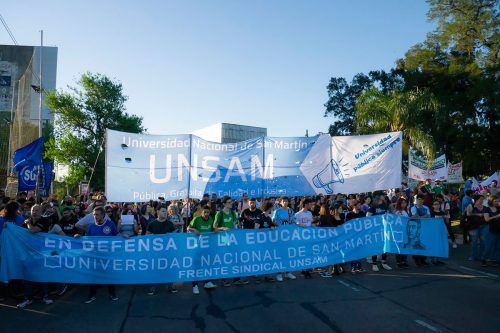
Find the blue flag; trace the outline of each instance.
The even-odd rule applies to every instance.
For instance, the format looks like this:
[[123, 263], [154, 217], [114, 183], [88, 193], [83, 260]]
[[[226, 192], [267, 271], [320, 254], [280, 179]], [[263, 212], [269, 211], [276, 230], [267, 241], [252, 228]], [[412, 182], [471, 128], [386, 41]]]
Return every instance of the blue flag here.
[[27, 166], [36, 167], [42, 164], [42, 152], [44, 141], [42, 136], [31, 143], [27, 145], [16, 150], [13, 157], [14, 165], [13, 171], [16, 172]]
[[47, 197], [49, 194], [51, 184], [52, 180], [53, 166], [53, 162], [51, 161], [44, 161], [41, 168], [41, 174], [40, 193], [42, 197]]
[[41, 196], [48, 196], [52, 179], [53, 163], [52, 161], [45, 161], [39, 166], [30, 164], [27, 164], [20, 169], [18, 175], [18, 191], [24, 191], [35, 190], [36, 188], [38, 169], [40, 167], [41, 175], [40, 184], [39, 188]]

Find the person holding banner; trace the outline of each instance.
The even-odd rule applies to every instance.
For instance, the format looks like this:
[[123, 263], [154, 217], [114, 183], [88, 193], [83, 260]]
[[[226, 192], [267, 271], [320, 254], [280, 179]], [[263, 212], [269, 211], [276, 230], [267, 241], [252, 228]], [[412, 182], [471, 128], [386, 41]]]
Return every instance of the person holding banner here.
[[[381, 215], [388, 213], [389, 208], [384, 201], [383, 196], [378, 196], [375, 201], [375, 204], [369, 208], [368, 212], [366, 212], [366, 216], [370, 216]], [[381, 256], [381, 265], [383, 269], [388, 270], [393, 270], [387, 263], [387, 253], [383, 253]], [[371, 256], [372, 266], [372, 270], [378, 273], [379, 269], [377, 263], [377, 255]]]
[[[440, 218], [439, 217], [443, 218], [443, 221], [446, 225], [446, 213], [442, 210], [441, 209], [441, 204], [439, 200], [434, 200], [432, 207], [431, 214], [432, 218], [436, 217]], [[438, 266], [439, 265], [445, 265], [445, 263], [441, 261], [436, 257], [430, 257], [430, 259], [431, 263]]]
[[[346, 222], [353, 219], [364, 217], [367, 215], [361, 211], [360, 208], [361, 205], [357, 199], [351, 199], [348, 204], [351, 210], [346, 214], [345, 220]], [[355, 274], [365, 272], [362, 267], [361, 261], [359, 260], [353, 260], [355, 261], [351, 261], [351, 273]]]
[[[259, 215], [257, 221], [256, 229], [263, 230], [270, 229], [268, 228], [273, 228], [276, 226], [272, 220], [271, 215], [272, 210], [275, 203], [267, 202], [261, 206], [262, 214]], [[276, 280], [269, 274], [265, 275], [264, 276], [264, 281], [267, 282], [273, 282]], [[256, 276], [256, 282], [259, 283], [261, 282], [261, 278], [260, 276]]]
[[245, 229], [255, 229], [256, 225], [256, 221], [258, 217], [262, 212], [261, 210], [256, 207], [256, 200], [255, 198], [251, 198], [249, 199], [248, 200], [248, 208], [244, 209], [241, 214], [241, 218], [242, 228]]
[[[2, 211], [0, 215], [0, 236], [5, 225], [6, 227], [8, 223], [13, 223], [21, 227], [24, 221], [23, 218], [19, 213], [19, 209], [20, 207], [18, 202], [14, 201], [9, 201], [5, 207]], [[0, 301], [4, 300], [7, 294], [7, 288], [4, 283], [0, 282]], [[1, 257], [0, 260], [1, 262]]]
[[[50, 226], [47, 220], [43, 218], [42, 213], [42, 206], [36, 204], [32, 206], [30, 218], [25, 221], [25, 224], [28, 230], [32, 233], [43, 232], [48, 233]], [[17, 303], [17, 308], [24, 308], [29, 305], [33, 303], [33, 290], [35, 286], [40, 285], [42, 289], [43, 295], [43, 303], [47, 305], [52, 304], [53, 302], [49, 295], [49, 288], [48, 283], [36, 283], [29, 281], [23, 281], [24, 289], [24, 301], [18, 304]]]
[[[430, 210], [425, 204], [424, 206], [425, 195], [419, 194], [417, 196], [417, 201], [416, 205], [412, 206], [410, 210], [411, 216], [412, 219], [416, 219], [420, 220], [411, 225], [416, 229], [420, 230], [420, 223], [421, 223], [420, 219], [425, 218], [430, 218]], [[415, 263], [418, 267], [425, 266], [429, 265], [426, 260], [426, 256], [414, 255], [413, 258]], [[413, 244], [413, 248], [420, 249], [421, 245], [417, 242]], [[409, 230], [413, 230], [409, 226]], [[410, 225], [410, 222], [407, 224]]]
[[[301, 210], [295, 214], [295, 219], [298, 225], [302, 227], [306, 227], [317, 226], [319, 220], [314, 218], [312, 213], [313, 205], [315, 204], [313, 200], [308, 198], [304, 198], [301, 203]], [[302, 275], [303, 273], [304, 278], [308, 279], [312, 278], [311, 269], [302, 270]]]
[[491, 185], [489, 191], [491, 196], [498, 197], [499, 193], [498, 182], [497, 180], [493, 180], [491, 183]]
[[[115, 236], [119, 234], [118, 230], [115, 224], [110, 220], [105, 220], [105, 210], [102, 206], [94, 207], [92, 214], [94, 218], [94, 224], [89, 225], [85, 236]], [[89, 304], [96, 300], [97, 285], [89, 285], [89, 292], [87, 300], [83, 303]], [[108, 287], [109, 297], [111, 301], [116, 301], [119, 299], [116, 295], [116, 288], [114, 284], [109, 284]], [[78, 234], [74, 237], [78, 237], [81, 235]]]
[[[160, 234], [165, 234], [169, 233], [176, 232], [176, 229], [174, 225], [168, 218], [168, 214], [167, 210], [163, 205], [157, 210], [158, 218], [148, 224], [146, 235], [153, 234], [155, 235]], [[150, 286], [148, 293], [149, 296], [155, 295], [158, 286], [159, 285], [155, 284]], [[172, 294], [179, 292], [174, 288], [172, 283], [167, 283], [167, 292]]]
[[[78, 221], [76, 225], [75, 226], [79, 231], [79, 233], [84, 234], [85, 234], [89, 226], [95, 223], [95, 220], [92, 212], [94, 208], [101, 207], [105, 206], [105, 201], [102, 196], [100, 196], [96, 198], [94, 202], [90, 204], [86, 211], [90, 210], [90, 212]], [[111, 221], [111, 219], [107, 214], [103, 217], [107, 221]]]
[[[199, 236], [200, 234], [204, 233], [213, 232], [213, 220], [210, 215], [211, 210], [209, 205], [202, 206], [201, 215], [193, 218], [189, 225], [187, 229], [188, 232], [191, 232]], [[213, 289], [217, 287], [216, 285], [211, 282], [212, 281], [207, 280], [204, 284], [204, 289]], [[193, 294], [197, 295], [199, 292], [198, 281], [192, 281], [193, 290]]]
[[[400, 216], [409, 217], [408, 210], [407, 201], [404, 197], [400, 197], [396, 202], [395, 207], [393, 214]], [[396, 254], [396, 261], [398, 268], [402, 269], [409, 268], [409, 266], [407, 262], [407, 255], [400, 254]]]
[[[238, 220], [236, 213], [232, 209], [233, 203], [232, 199], [228, 196], [224, 196], [221, 200], [221, 204], [223, 205], [223, 209], [216, 212], [213, 227], [214, 231], [218, 232], [220, 231], [227, 232], [233, 229], [237, 226]], [[234, 278], [233, 283], [236, 285], [241, 285], [249, 283], [248, 279], [244, 278], [240, 278], [236, 277], [238, 278]], [[231, 282], [227, 279], [223, 279], [223, 286], [227, 287], [231, 286]]]
[[[278, 227], [294, 223], [295, 219], [294, 213], [293, 209], [289, 207], [289, 198], [284, 196], [279, 199], [280, 207], [274, 211], [272, 218], [274, 224]], [[295, 280], [296, 276], [290, 272], [286, 272], [284, 273], [278, 273], [276, 276], [276, 280], [279, 282], [283, 282], [283, 276], [291, 280]]]

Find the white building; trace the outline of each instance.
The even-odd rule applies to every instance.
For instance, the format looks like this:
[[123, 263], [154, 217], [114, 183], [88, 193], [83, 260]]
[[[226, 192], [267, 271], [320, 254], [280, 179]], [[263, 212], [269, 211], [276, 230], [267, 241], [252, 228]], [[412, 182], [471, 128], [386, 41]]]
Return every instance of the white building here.
[[243, 141], [254, 138], [263, 136], [267, 136], [267, 128], [249, 126], [243, 125], [223, 123], [219, 123], [197, 130], [192, 133], [193, 134], [200, 137], [205, 140], [220, 143], [231, 143]]

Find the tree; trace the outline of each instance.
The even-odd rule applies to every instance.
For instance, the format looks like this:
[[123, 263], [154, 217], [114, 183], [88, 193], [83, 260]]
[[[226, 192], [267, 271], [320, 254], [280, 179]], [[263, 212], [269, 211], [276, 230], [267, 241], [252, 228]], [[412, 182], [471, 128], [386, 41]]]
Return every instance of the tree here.
[[500, 136], [500, 117], [498, 111], [498, 95], [500, 90], [499, 75], [499, 18], [498, 1], [488, 0], [429, 0], [430, 9], [427, 18], [438, 23], [436, 29], [428, 35], [425, 41], [414, 46], [406, 53], [405, 58], [397, 61], [397, 67], [403, 74], [405, 81], [405, 90], [411, 90], [416, 88], [427, 89], [432, 92], [442, 106], [442, 115], [438, 120], [427, 116], [423, 118], [423, 126], [431, 129], [430, 134], [434, 137], [437, 147], [445, 151], [449, 160], [464, 162], [464, 172], [470, 175], [487, 174], [499, 168], [500, 152], [497, 141]]
[[46, 103], [55, 115], [54, 138], [47, 143], [46, 157], [70, 166], [70, 173], [67, 179], [68, 185], [75, 186], [85, 178], [89, 179], [93, 169], [92, 187], [96, 189], [104, 189], [104, 153], [102, 153], [106, 128], [135, 133], [143, 133], [145, 129], [142, 124], [142, 117], [125, 113], [125, 104], [127, 97], [123, 95], [122, 84], [114, 81], [101, 74], [85, 73], [77, 83], [78, 87], [68, 87], [68, 91], [52, 91], [47, 94]]
[[[404, 58], [396, 60], [396, 68], [388, 72], [380, 71], [356, 75], [350, 85], [342, 78], [332, 78], [328, 87], [329, 100], [326, 104], [325, 116], [332, 115], [337, 119], [329, 128], [332, 135], [349, 134], [370, 129], [355, 126], [355, 120], [361, 125], [360, 117], [367, 116], [367, 122], [373, 120], [368, 109], [362, 114], [358, 114], [356, 107], [380, 107], [386, 103], [385, 110], [391, 110], [388, 106], [391, 102], [412, 103], [411, 99], [403, 97], [405, 93], [412, 94], [418, 92], [431, 94], [440, 108], [422, 108], [419, 117], [412, 117], [410, 127], [422, 130], [426, 134], [422, 139], [431, 138], [435, 145], [435, 150], [446, 153], [448, 161], [463, 161], [465, 175], [489, 174], [499, 168], [500, 154], [498, 147], [498, 139], [500, 135], [500, 115], [499, 111], [500, 73], [499, 51], [500, 37], [498, 0], [428, 0], [430, 7], [428, 14], [429, 20], [437, 22], [436, 29], [429, 34], [424, 41], [410, 48]], [[395, 124], [384, 128], [398, 128]], [[412, 109], [414, 105], [409, 104], [407, 108]], [[430, 150], [425, 154], [430, 156]], [[360, 101], [362, 95], [364, 100]]]
[[402, 131], [405, 150], [407, 151], [410, 146], [414, 147], [421, 151], [428, 161], [433, 161], [435, 157], [435, 145], [432, 138], [426, 130], [419, 125], [418, 119], [429, 113], [437, 113], [439, 109], [439, 105], [436, 99], [430, 94], [421, 90], [407, 91], [401, 91], [393, 90], [389, 92], [385, 92], [375, 89], [370, 89], [361, 94], [356, 105], [356, 132], [359, 134], [370, 134], [384, 132]]
[[337, 119], [330, 125], [329, 132], [332, 136], [343, 135], [349, 135], [355, 133], [355, 106], [360, 95], [365, 91], [370, 88], [378, 87], [382, 91], [387, 91], [399, 87], [402, 83], [400, 75], [396, 70], [390, 72], [380, 71], [372, 71], [367, 75], [360, 73], [355, 76], [349, 85], [345, 78], [331, 78], [327, 88], [329, 100], [325, 104], [325, 109], [324, 117], [332, 116]]

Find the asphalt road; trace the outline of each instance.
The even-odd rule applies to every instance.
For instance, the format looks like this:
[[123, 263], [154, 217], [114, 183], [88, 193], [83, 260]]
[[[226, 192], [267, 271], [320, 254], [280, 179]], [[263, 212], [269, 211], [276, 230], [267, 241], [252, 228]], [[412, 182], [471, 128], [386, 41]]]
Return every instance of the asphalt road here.
[[118, 286], [119, 301], [109, 301], [106, 288], [99, 289], [96, 301], [91, 304], [82, 304], [87, 295], [87, 286], [71, 286], [69, 291], [50, 305], [45, 305], [38, 301], [23, 310], [15, 308], [16, 300], [10, 299], [0, 303], [0, 333], [13, 332], [126, 332], [169, 331], [185, 333], [192, 332], [422, 332], [500, 332], [500, 268], [483, 268], [477, 263], [465, 260], [468, 250], [465, 246], [450, 250], [451, 256], [446, 266], [416, 268], [412, 262], [410, 269], [353, 275], [349, 273], [327, 279], [315, 274], [312, 280], [299, 279], [291, 281], [258, 284], [253, 281], [247, 286], [218, 287], [215, 291], [206, 292], [202, 289], [200, 295], [192, 295], [190, 284], [178, 285], [179, 294], [167, 294], [165, 286], [154, 296], [147, 296], [147, 285]]

